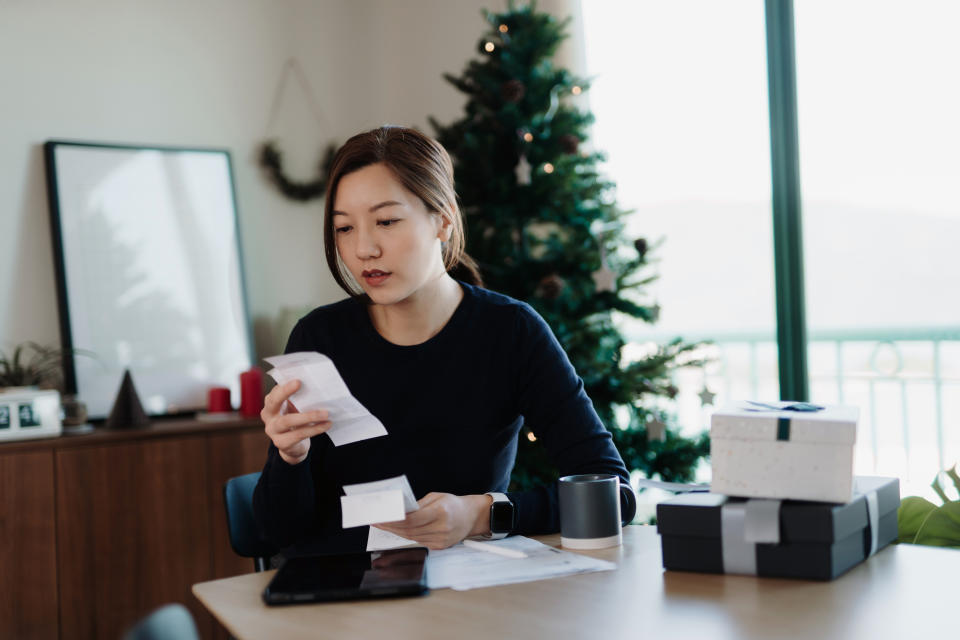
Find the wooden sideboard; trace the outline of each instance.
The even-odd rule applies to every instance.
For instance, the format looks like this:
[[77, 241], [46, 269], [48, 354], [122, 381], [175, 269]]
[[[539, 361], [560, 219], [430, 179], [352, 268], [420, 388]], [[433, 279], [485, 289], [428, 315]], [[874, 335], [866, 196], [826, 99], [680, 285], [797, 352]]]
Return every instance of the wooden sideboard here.
[[252, 560], [236, 556], [229, 545], [222, 488], [228, 478], [262, 469], [268, 443], [259, 419], [204, 422], [187, 419], [164, 419], [138, 430], [96, 430], [91, 434], [0, 444], [0, 638], [119, 638], [131, 624], [163, 603], [181, 602], [190, 608], [203, 638], [226, 637], [225, 632], [193, 597], [190, 590], [193, 583], [252, 572]]

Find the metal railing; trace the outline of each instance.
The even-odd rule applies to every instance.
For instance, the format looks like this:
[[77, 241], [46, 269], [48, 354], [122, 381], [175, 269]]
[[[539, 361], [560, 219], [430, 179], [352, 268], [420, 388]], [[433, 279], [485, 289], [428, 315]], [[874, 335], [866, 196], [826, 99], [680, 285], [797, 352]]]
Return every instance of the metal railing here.
[[[857, 404], [862, 408], [858, 454], [868, 453], [873, 463], [860, 465], [859, 473], [887, 473], [910, 476], [915, 483], [929, 484], [934, 474], [957, 461], [959, 443], [949, 439], [945, 408], [946, 394], [960, 393], [960, 331], [959, 327], [879, 328], [860, 330], [811, 330], [808, 335], [808, 354], [818, 353], [819, 358], [810, 358], [811, 401]], [[749, 388], [751, 397], [760, 399], [761, 389], [777, 388], [776, 334], [771, 332], [718, 332], [707, 334], [681, 334], [685, 341], [713, 343], [708, 348], [713, 361], [698, 379], [717, 394], [717, 403], [745, 399], [731, 396], [728, 390]], [[933, 420], [937, 468], [910, 469], [911, 445], [916, 429], [929, 430], [929, 424], [915, 424], [919, 415], [924, 423]], [[898, 439], [878, 429], [878, 408], [880, 396], [891, 405], [886, 395], [888, 386], [898, 389], [900, 408]], [[677, 335], [626, 329], [627, 337], [637, 343], [665, 343]], [[917, 406], [910, 406], [908, 385], [932, 387], [932, 402]], [[679, 401], [694, 402], [699, 389], [684, 388], [682, 378], [678, 377]], [[889, 460], [882, 459], [882, 452], [901, 451], [905, 464], [899, 468]], [[700, 420], [707, 422], [711, 408], [704, 406]], [[832, 353], [832, 366], [824, 366], [824, 354]], [[762, 368], [774, 374], [769, 380], [761, 374]], [[945, 357], [947, 345], [955, 346]], [[906, 351], [913, 351], [909, 365]], [[959, 397], [951, 402], [951, 407], [960, 403]], [[702, 424], [685, 426], [703, 428]], [[852, 393], [854, 386], [862, 391]], [[731, 357], [737, 350], [739, 358]], [[833, 395], [826, 391], [832, 386]], [[924, 353], [916, 355], [921, 347]], [[747, 354], [744, 366], [744, 348]]]

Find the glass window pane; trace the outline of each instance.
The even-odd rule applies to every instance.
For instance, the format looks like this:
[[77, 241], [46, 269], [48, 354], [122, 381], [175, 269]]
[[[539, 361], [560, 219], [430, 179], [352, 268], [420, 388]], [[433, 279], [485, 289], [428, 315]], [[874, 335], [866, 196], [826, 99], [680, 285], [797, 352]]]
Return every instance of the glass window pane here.
[[635, 210], [627, 229], [632, 236], [665, 243], [654, 251], [659, 279], [646, 289], [647, 301], [661, 304], [660, 322], [653, 326], [634, 321], [626, 330], [638, 343], [664, 342], [674, 337], [715, 340], [714, 365], [678, 374], [678, 412], [683, 429], [695, 432], [707, 427], [711, 406], [704, 407], [698, 395], [705, 384], [717, 394], [714, 404], [749, 398], [778, 399], [778, 385], [772, 248], [769, 131], [763, 3], [719, 3], [709, 0], [677, 2], [592, 0], [583, 4], [588, 72], [594, 79], [588, 103], [596, 118], [592, 144], [609, 155], [605, 169], [618, 185], [618, 203]]
[[960, 85], [955, 80], [960, 51], [960, 4], [952, 0], [806, 0], [795, 3], [796, 46], [807, 309], [812, 400], [831, 401], [838, 397], [861, 406], [862, 416], [856, 455], [856, 472], [898, 475], [905, 481], [904, 494], [932, 495], [928, 486], [938, 468], [958, 460], [960, 442], [949, 438], [957, 423], [948, 421], [960, 365], [955, 347], [960, 334], [960, 263], [955, 254], [960, 231], [960, 153]]

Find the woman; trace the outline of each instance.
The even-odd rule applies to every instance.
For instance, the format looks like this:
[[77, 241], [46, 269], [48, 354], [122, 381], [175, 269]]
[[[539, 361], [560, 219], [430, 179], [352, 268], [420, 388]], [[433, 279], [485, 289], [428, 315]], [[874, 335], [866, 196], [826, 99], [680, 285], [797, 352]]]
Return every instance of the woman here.
[[[535, 534], [559, 531], [556, 484], [529, 491], [505, 493], [516, 454], [517, 434], [526, 419], [562, 474], [609, 473], [620, 475], [622, 518], [629, 523], [636, 510], [627, 470], [560, 345], [540, 316], [524, 303], [483, 289], [475, 265], [464, 252], [463, 220], [456, 201], [452, 163], [443, 146], [413, 129], [383, 127], [353, 137], [336, 153], [327, 186], [324, 229], [327, 262], [335, 279], [351, 298], [316, 309], [301, 320], [292, 331], [285, 351], [317, 351], [331, 358], [353, 395], [387, 427], [388, 435], [337, 447], [322, 435], [331, 425], [324, 411], [297, 413], [285, 402], [299, 386], [298, 380], [274, 388], [266, 397], [262, 417], [272, 445], [254, 497], [255, 513], [265, 535], [279, 547], [295, 551], [364, 549], [368, 527], [341, 529], [340, 487], [406, 474], [421, 507], [402, 521], [376, 526], [433, 549], [448, 547], [470, 536], [500, 537], [509, 533]], [[449, 271], [462, 272], [467, 283], [453, 279]]]

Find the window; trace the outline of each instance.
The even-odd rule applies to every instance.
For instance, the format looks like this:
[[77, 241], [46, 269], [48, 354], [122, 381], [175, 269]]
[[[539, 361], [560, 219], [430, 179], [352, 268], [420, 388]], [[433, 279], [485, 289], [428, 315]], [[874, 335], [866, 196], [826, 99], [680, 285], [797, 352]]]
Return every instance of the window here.
[[796, 57], [810, 387], [812, 401], [852, 403], [862, 408], [855, 467], [860, 471], [899, 476], [905, 482], [904, 493], [925, 493], [935, 471], [953, 463], [960, 453], [960, 402], [960, 263], [955, 254], [960, 233], [960, 153], [960, 86], [953, 80], [960, 55], [960, 5], [953, 1], [806, 0], [795, 3]]
[[[954, 247], [960, 238], [960, 117], [960, 86], [952, 80], [960, 53], [960, 5], [950, 0], [847, 0], [805, 0], [795, 4], [797, 100], [800, 176], [806, 294], [807, 358], [811, 401], [852, 403], [862, 409], [854, 464], [856, 473], [900, 476], [903, 494], [929, 495], [932, 475], [960, 457], [960, 269]], [[683, 427], [691, 432], [705, 427], [710, 410], [697, 395], [705, 385], [717, 394], [716, 403], [745, 398], [776, 398], [779, 394], [776, 331], [766, 34], [763, 3], [695, 1], [676, 2], [591, 0], [583, 3], [588, 73], [595, 79], [588, 99], [596, 120], [593, 143], [608, 154], [607, 172], [618, 184], [618, 202], [636, 210], [628, 228], [633, 235], [665, 242], [656, 251], [661, 277], [648, 291], [663, 308], [658, 325], [627, 325], [636, 349], [676, 337], [714, 340], [717, 362], [705, 371], [680, 372], [677, 410]]]
[[627, 227], [632, 235], [664, 243], [654, 250], [660, 278], [646, 289], [663, 310], [657, 325], [633, 322], [624, 328], [639, 349], [680, 336], [687, 340], [713, 340], [717, 346], [709, 351], [716, 361], [705, 370], [682, 370], [678, 374], [677, 414], [685, 431], [698, 432], [708, 425], [710, 406], [704, 406], [699, 395], [704, 387], [717, 394], [714, 405], [738, 398], [779, 398], [772, 254], [770, 152], [763, 6], [757, 3], [675, 2], [621, 2], [592, 0], [583, 4], [588, 72], [594, 79], [589, 98], [594, 115], [593, 144], [609, 156], [604, 170], [618, 183], [618, 203], [635, 211]]

